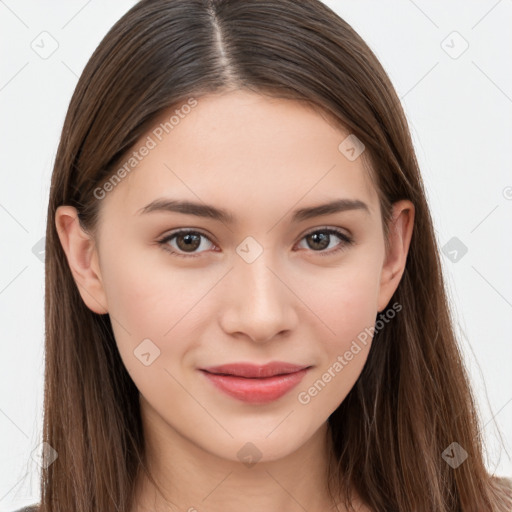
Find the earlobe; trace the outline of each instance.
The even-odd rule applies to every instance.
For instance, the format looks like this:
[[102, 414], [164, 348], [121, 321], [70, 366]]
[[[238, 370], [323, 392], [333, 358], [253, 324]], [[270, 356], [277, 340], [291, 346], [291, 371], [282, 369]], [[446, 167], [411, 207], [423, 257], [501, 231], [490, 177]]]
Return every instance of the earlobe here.
[[412, 236], [414, 221], [414, 206], [412, 202], [408, 200], [402, 200], [393, 204], [393, 211], [389, 226], [389, 245], [381, 274], [381, 278], [377, 309], [380, 312], [386, 308], [392, 296], [395, 292], [399, 284], [405, 269], [410, 243]]
[[99, 268], [97, 251], [94, 240], [89, 234], [84, 231], [80, 225], [76, 208], [65, 205], [57, 207], [55, 218], [56, 227], [60, 242], [66, 255], [70, 269], [81, 296], [87, 307], [97, 314], [104, 314], [108, 313], [107, 303]]

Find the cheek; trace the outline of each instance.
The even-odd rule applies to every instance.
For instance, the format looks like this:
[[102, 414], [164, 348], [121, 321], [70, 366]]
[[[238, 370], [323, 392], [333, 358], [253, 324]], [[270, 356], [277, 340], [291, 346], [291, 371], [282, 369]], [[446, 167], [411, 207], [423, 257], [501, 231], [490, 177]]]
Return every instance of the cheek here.
[[166, 278], [144, 259], [139, 252], [118, 245], [110, 254], [106, 254], [102, 263], [103, 286], [107, 299], [109, 313], [115, 337], [120, 353], [129, 372], [136, 370], [143, 366], [134, 353], [137, 347], [146, 339], [151, 340], [159, 350], [154, 349], [155, 354], [162, 349], [163, 334], [171, 328], [177, 306], [169, 302], [174, 294], [167, 293], [166, 301], [162, 301], [165, 288], [169, 290]]
[[124, 366], [141, 394], [148, 399], [162, 396], [164, 392], [169, 396], [179, 392], [179, 387], [172, 378], [175, 373], [174, 367], [179, 364], [187, 348], [187, 337], [183, 335], [191, 318], [185, 314], [190, 307], [182, 292], [183, 280], [170, 271], [166, 273], [144, 262], [142, 258], [124, 253], [123, 259], [113, 257], [112, 265], [105, 265], [105, 275], [109, 276], [104, 282], [115, 340]]
[[[319, 414], [324, 410], [333, 411], [343, 401], [352, 388], [362, 371], [371, 346], [372, 336], [377, 314], [377, 305], [381, 266], [379, 250], [359, 254], [355, 254], [336, 270], [329, 269], [329, 279], [317, 280], [314, 286], [312, 281], [308, 287], [308, 304], [314, 304], [312, 308], [322, 320], [322, 335], [317, 331], [316, 339], [321, 343], [319, 364], [317, 369], [301, 387], [302, 394], [298, 398], [300, 404], [309, 404]], [[324, 286], [318, 286], [321, 281]]]
[[131, 241], [126, 235], [127, 243], [111, 244], [105, 254], [102, 266], [103, 283], [108, 303], [109, 313], [130, 332], [147, 337], [154, 336], [160, 338], [185, 314], [185, 307], [196, 298], [200, 298], [197, 283], [200, 282], [196, 274], [183, 271], [166, 264], [164, 250], [154, 245], [143, 246], [141, 241]]
[[105, 257], [102, 267], [103, 283], [106, 295], [115, 338], [125, 365], [130, 373], [140, 371], [140, 361], [136, 359], [134, 352], [144, 340], [149, 339], [157, 348], [158, 358], [155, 366], [170, 368], [177, 365], [185, 353], [194, 346], [191, 334], [207, 313], [204, 309], [208, 301], [202, 300], [219, 279], [219, 275], [201, 273], [198, 269], [187, 271], [162, 264], [162, 260], [148, 264], [148, 257], [145, 251], [122, 250], [123, 258], [113, 253], [110, 258]]
[[324, 338], [332, 341], [329, 345], [342, 346], [366, 328], [373, 326], [377, 315], [380, 268], [377, 258], [362, 258], [354, 256], [354, 261], [347, 264], [335, 271], [332, 268], [329, 272], [329, 279], [324, 282], [322, 287], [308, 286], [308, 298], [315, 304], [314, 309], [326, 325], [331, 335]]
[[115, 319], [114, 323], [120, 324], [130, 333], [149, 337], [150, 331], [150, 326], [154, 324], [156, 307], [161, 296], [162, 279], [157, 280], [154, 272], [135, 257], [129, 253], [125, 252], [122, 258], [114, 258], [105, 264], [105, 278], [103, 283], [108, 303], [109, 314]]

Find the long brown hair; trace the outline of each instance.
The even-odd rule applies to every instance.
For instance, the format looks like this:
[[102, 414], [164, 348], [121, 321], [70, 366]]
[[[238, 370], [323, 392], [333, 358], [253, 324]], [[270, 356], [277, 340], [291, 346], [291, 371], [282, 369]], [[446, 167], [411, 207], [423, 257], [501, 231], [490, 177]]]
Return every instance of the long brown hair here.
[[[40, 512], [128, 512], [132, 505], [135, 480], [144, 467], [144, 443], [137, 389], [120, 359], [109, 317], [91, 312], [83, 302], [69, 268], [55, 228], [56, 207], [66, 204], [78, 208], [81, 226], [93, 234], [98, 222], [99, 202], [93, 191], [113, 174], [117, 163], [166, 109], [205, 94], [240, 88], [276, 97], [306, 101], [329, 116], [364, 143], [368, 167], [380, 200], [385, 230], [393, 202], [409, 198], [415, 205], [415, 224], [404, 275], [390, 303], [400, 303], [404, 310], [375, 335], [366, 364], [351, 392], [329, 419], [333, 445], [329, 485], [349, 505], [349, 490], [354, 488], [370, 509], [382, 512], [507, 510], [504, 490], [485, 469], [477, 413], [450, 317], [433, 226], [407, 122], [393, 86], [374, 54], [351, 26], [318, 0], [141, 0], [115, 24], [102, 41], [82, 72], [67, 113], [53, 171], [47, 219], [45, 292], [46, 356], [43, 440], [56, 450], [59, 458], [42, 471]], [[445, 462], [441, 453], [455, 441], [469, 454], [456, 469]]]

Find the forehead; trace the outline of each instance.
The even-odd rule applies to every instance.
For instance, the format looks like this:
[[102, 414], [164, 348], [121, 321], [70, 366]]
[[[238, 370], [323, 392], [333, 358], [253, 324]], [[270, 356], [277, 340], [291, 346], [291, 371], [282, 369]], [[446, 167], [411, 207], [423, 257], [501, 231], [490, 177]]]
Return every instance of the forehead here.
[[[103, 207], [113, 209], [126, 215], [135, 215], [147, 204], [157, 198], [166, 197], [186, 199], [214, 204], [234, 212], [244, 212], [248, 216], [262, 210], [273, 210], [274, 215], [295, 205], [299, 206], [337, 198], [356, 199], [365, 201], [371, 210], [376, 210], [377, 194], [363, 165], [362, 157], [350, 161], [338, 147], [350, 133], [337, 126], [322, 112], [307, 104], [293, 100], [275, 98], [242, 91], [236, 91], [200, 97], [196, 101], [177, 105], [163, 113], [133, 148], [137, 161], [123, 179], [108, 196]], [[143, 145], [151, 149], [143, 151]]]

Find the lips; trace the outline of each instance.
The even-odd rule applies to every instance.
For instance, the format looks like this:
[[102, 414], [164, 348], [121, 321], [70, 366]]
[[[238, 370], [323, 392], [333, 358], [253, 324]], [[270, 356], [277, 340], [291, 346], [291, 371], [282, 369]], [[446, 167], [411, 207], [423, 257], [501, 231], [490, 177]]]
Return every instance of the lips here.
[[204, 368], [200, 370], [216, 388], [236, 399], [250, 403], [266, 403], [276, 400], [287, 393], [301, 381], [311, 366], [299, 365], [282, 362], [272, 362], [262, 366], [246, 363], [236, 363]]

